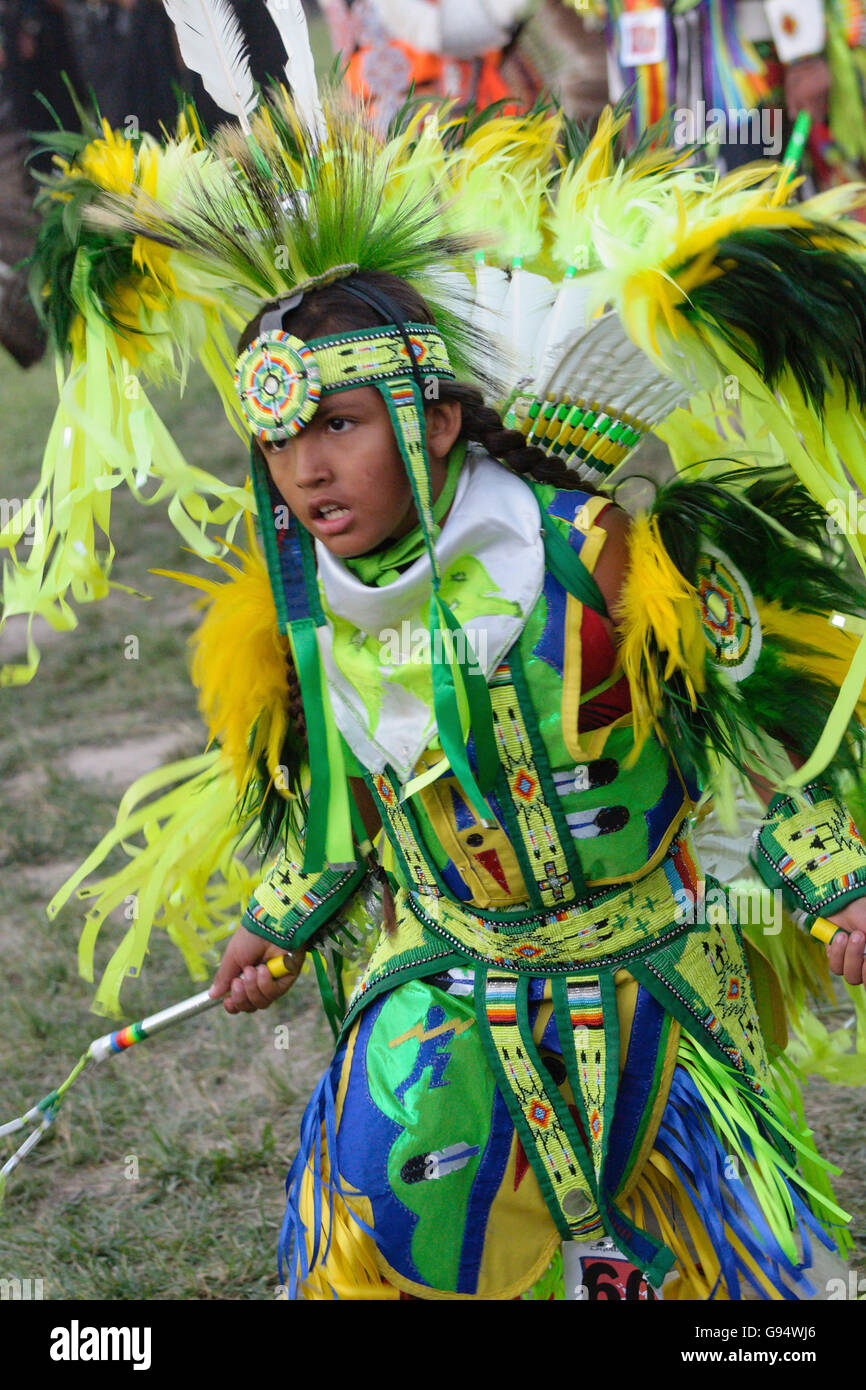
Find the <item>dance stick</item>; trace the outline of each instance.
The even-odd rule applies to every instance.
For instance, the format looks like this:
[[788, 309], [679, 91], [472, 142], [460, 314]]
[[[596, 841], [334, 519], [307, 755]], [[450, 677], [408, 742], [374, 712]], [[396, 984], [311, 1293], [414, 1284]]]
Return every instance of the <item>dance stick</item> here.
[[[98, 1062], [129, 1048], [137, 1043], [178, 1022], [195, 1016], [222, 1002], [224, 996], [212, 997], [208, 991], [204, 991], [142, 1020], [105, 1035], [91, 1042], [87, 1054], [90, 1060]], [[290, 974], [297, 974], [297, 967], [290, 953], [265, 962], [270, 973], [275, 980]]]
[[[0, 1197], [4, 1179], [41, 1140], [54, 1121], [60, 1104], [73, 1083], [90, 1062], [100, 1062], [129, 1048], [177, 1022], [193, 1017], [222, 1002], [225, 996], [212, 997], [204, 991], [144, 1019], [96, 1039], [92, 1042], [63, 1083], [21, 1116], [0, 1126], [0, 1137], [16, 1132], [31, 1123], [39, 1122], [0, 1170]], [[300, 961], [297, 954], [288, 953], [264, 962], [274, 980], [299, 973]]]

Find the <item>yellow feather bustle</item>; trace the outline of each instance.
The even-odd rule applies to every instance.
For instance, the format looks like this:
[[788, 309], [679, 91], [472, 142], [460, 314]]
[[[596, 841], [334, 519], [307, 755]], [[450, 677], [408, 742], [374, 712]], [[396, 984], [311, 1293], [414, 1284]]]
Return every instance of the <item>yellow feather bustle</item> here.
[[199, 692], [199, 707], [206, 722], [210, 740], [219, 742], [225, 759], [231, 764], [240, 796], [256, 777], [259, 760], [264, 755], [273, 784], [284, 795], [288, 795], [280, 770], [280, 757], [289, 724], [288, 639], [279, 633], [277, 615], [265, 561], [248, 526], [248, 550], [228, 546], [240, 563], [239, 567], [217, 558], [210, 559], [229, 577], [226, 583], [172, 572], [169, 576], [203, 591], [208, 612], [193, 638], [192, 678]]
[[668, 679], [677, 669], [683, 673], [692, 706], [696, 707], [697, 695], [705, 686], [704, 667], [706, 648], [702, 634], [697, 591], [677, 570], [662, 543], [656, 518], [641, 514], [634, 522], [629, 539], [629, 559], [617, 617], [622, 635], [620, 654], [623, 670], [629, 682], [635, 721], [635, 757], [655, 725], [662, 705], [662, 695], [656, 670], [655, 652], [665, 655], [664, 680]]

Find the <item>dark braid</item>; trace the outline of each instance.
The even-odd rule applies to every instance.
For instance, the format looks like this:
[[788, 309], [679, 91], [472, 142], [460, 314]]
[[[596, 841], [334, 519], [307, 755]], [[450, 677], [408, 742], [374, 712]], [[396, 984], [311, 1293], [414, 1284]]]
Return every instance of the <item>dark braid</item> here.
[[478, 389], [464, 383], [440, 382], [439, 400], [460, 403], [463, 420], [460, 437], [481, 444], [492, 457], [500, 461], [514, 473], [527, 475], [537, 482], [550, 484], [562, 490], [581, 490], [592, 495], [595, 489], [559, 460], [550, 457], [537, 447], [527, 444], [524, 436], [520, 431], [506, 428], [497, 412], [484, 404], [483, 396]]

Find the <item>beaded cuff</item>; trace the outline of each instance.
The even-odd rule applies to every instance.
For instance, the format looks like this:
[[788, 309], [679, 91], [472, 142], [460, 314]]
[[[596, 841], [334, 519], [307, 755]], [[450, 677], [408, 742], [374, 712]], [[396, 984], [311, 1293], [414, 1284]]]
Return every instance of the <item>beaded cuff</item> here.
[[283, 852], [254, 893], [243, 915], [242, 924], [251, 932], [290, 950], [300, 948], [310, 943], [312, 937], [334, 917], [363, 883], [367, 870], [366, 864], [360, 862], [336, 866], [327, 866], [323, 872], [305, 874]]
[[804, 801], [780, 794], [771, 802], [756, 841], [755, 865], [763, 880], [769, 887], [781, 889], [785, 905], [792, 911], [810, 918], [838, 911], [851, 901], [866, 894], [866, 846], [845, 805], [834, 798], [827, 787], [820, 783], [811, 783], [803, 789]]

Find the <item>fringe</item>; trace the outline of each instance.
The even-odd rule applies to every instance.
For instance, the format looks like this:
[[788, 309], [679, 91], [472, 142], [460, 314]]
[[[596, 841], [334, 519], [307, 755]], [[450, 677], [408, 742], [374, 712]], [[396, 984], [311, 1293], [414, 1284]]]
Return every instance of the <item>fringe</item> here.
[[[848, 1218], [834, 1201], [827, 1174], [830, 1165], [818, 1155], [803, 1119], [795, 1072], [785, 1064], [776, 1092], [755, 1097], [741, 1077], [709, 1055], [690, 1038], [684, 1037], [655, 1146], [633, 1192], [620, 1205], [640, 1227], [654, 1229], [676, 1257], [676, 1278], [665, 1284], [664, 1299], [741, 1300], [744, 1286], [760, 1299], [801, 1300], [816, 1296], [807, 1275], [816, 1241], [829, 1250], [846, 1248], [844, 1230], [835, 1242], [815, 1213], [837, 1225]], [[340, 1070], [340, 1056], [315, 1089], [302, 1121], [299, 1150], [286, 1180], [287, 1205], [279, 1240], [279, 1272], [290, 1299], [393, 1300], [401, 1295], [381, 1277], [373, 1229], [350, 1203], [362, 1195], [346, 1188], [339, 1177], [334, 1080]], [[559, 1253], [539, 1280], [520, 1297], [533, 1302], [564, 1298]], [[786, 1151], [798, 1153], [799, 1171], [787, 1160]]]
[[[687, 1042], [677, 1067], [651, 1159], [636, 1190], [638, 1215], [645, 1200], [663, 1225], [662, 1237], [674, 1250], [687, 1293], [681, 1289], [678, 1296], [740, 1299], [743, 1280], [762, 1298], [795, 1299], [814, 1297], [815, 1291], [805, 1273], [812, 1263], [813, 1238], [832, 1251], [834, 1243], [810, 1208], [807, 1195], [830, 1216], [845, 1217], [831, 1199], [799, 1176], [779, 1151], [779, 1140], [811, 1151], [813, 1164], [824, 1165], [802, 1132], [784, 1134], [775, 1107], [765, 1107], [741, 1087], [729, 1087], [721, 1099], [716, 1076], [704, 1067], [704, 1053]], [[677, 1212], [676, 1221], [663, 1216], [665, 1206]], [[743, 1167], [750, 1182], [738, 1176]]]
[[[349, 1206], [346, 1198], [360, 1195], [346, 1190], [340, 1180], [337, 1159], [337, 1122], [332, 1076], [336, 1063], [323, 1076], [311, 1098], [302, 1121], [299, 1149], [286, 1180], [287, 1204], [279, 1239], [278, 1260], [280, 1282], [287, 1286], [288, 1299], [398, 1299], [398, 1291], [385, 1284], [379, 1274], [372, 1228]], [[288, 1270], [288, 1281], [284, 1275], [284, 1263]]]

